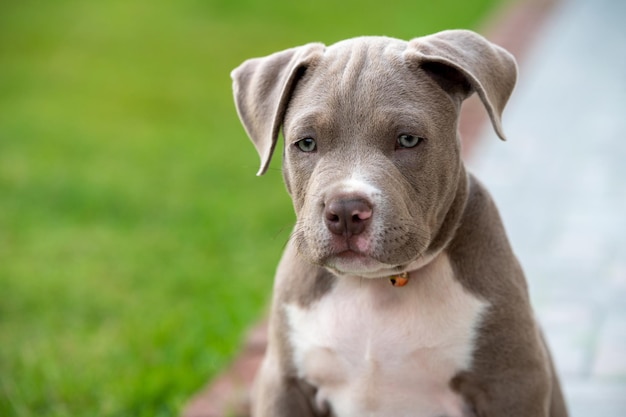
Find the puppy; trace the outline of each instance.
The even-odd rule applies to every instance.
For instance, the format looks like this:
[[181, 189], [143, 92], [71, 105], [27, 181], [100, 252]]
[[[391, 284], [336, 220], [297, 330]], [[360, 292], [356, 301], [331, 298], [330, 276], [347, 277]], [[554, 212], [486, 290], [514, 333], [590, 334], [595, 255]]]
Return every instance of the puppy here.
[[261, 157], [260, 176], [267, 170], [281, 127], [285, 138], [283, 176], [297, 215], [297, 223], [277, 271], [270, 321], [268, 350], [255, 384], [253, 411], [254, 417], [443, 417], [565, 417], [567, 413], [555, 371], [531, 309], [524, 275], [507, 239], [497, 210], [485, 187], [463, 167], [457, 126], [462, 101], [477, 92], [499, 137], [504, 139], [500, 116], [516, 82], [516, 63], [510, 54], [472, 31], [454, 30], [406, 41], [382, 37], [357, 37], [328, 46], [313, 43], [244, 62], [232, 72], [235, 102], [241, 122]]

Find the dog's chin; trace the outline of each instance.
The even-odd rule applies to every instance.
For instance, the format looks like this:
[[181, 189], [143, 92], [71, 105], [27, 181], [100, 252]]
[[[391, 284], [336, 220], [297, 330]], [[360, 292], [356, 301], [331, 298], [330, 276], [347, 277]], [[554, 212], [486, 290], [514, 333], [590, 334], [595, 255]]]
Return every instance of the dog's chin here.
[[323, 263], [325, 267], [333, 271], [339, 275], [352, 276], [357, 276], [365, 278], [376, 278], [387, 277], [393, 274], [397, 273], [403, 269], [401, 265], [392, 265], [381, 262], [365, 254], [360, 253], [350, 250], [348, 250], [328, 257]]
[[414, 258], [398, 264], [391, 264], [382, 262], [368, 255], [349, 250], [328, 257], [321, 265], [341, 276], [356, 276], [364, 278], [386, 278], [400, 273], [418, 270], [428, 264], [439, 255], [441, 251], [430, 253], [431, 252], [423, 253]]

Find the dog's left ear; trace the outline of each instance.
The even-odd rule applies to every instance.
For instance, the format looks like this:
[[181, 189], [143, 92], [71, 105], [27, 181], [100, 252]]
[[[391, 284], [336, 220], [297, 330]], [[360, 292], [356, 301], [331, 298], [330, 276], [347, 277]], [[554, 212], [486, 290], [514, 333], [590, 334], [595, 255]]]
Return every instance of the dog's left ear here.
[[322, 43], [312, 43], [300, 47], [294, 48], [275, 53], [266, 57], [247, 60], [231, 72], [235, 103], [239, 117], [248, 135], [254, 144], [261, 158], [261, 167], [256, 175], [261, 175], [265, 173], [269, 165], [277, 140], [289, 99], [298, 79], [304, 72], [322, 53], [325, 47]]
[[506, 140], [501, 125], [501, 118], [502, 112], [514, 88], [517, 76], [517, 68], [515, 60], [511, 54], [502, 48], [488, 41], [483, 37], [474, 32], [466, 30], [449, 30], [411, 40], [405, 53], [405, 57], [410, 65], [415, 65], [431, 74], [440, 85], [451, 94], [458, 96], [463, 100], [468, 97], [474, 92], [478, 94], [489, 115], [496, 132], [501, 139]]

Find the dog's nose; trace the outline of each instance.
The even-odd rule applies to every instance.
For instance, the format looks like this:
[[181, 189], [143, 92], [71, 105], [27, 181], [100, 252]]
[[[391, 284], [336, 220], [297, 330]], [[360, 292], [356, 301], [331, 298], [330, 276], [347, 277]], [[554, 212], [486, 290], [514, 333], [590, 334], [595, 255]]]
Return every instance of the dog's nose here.
[[344, 235], [348, 237], [355, 235], [361, 234], [365, 229], [369, 223], [372, 216], [372, 204], [363, 198], [349, 198], [347, 199], [335, 199], [326, 204], [324, 212], [326, 226], [333, 234], [340, 235]]

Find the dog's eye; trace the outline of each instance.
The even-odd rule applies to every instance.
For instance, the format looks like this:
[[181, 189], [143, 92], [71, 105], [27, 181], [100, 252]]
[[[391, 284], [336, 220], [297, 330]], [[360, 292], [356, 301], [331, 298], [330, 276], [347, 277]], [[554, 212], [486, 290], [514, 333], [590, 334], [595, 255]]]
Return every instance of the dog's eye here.
[[308, 137], [298, 141], [295, 143], [299, 149], [303, 152], [314, 152], [316, 149], [316, 142], [313, 138]]
[[398, 148], [412, 148], [416, 146], [424, 140], [420, 137], [407, 134], [400, 134], [397, 139], [397, 144]]

